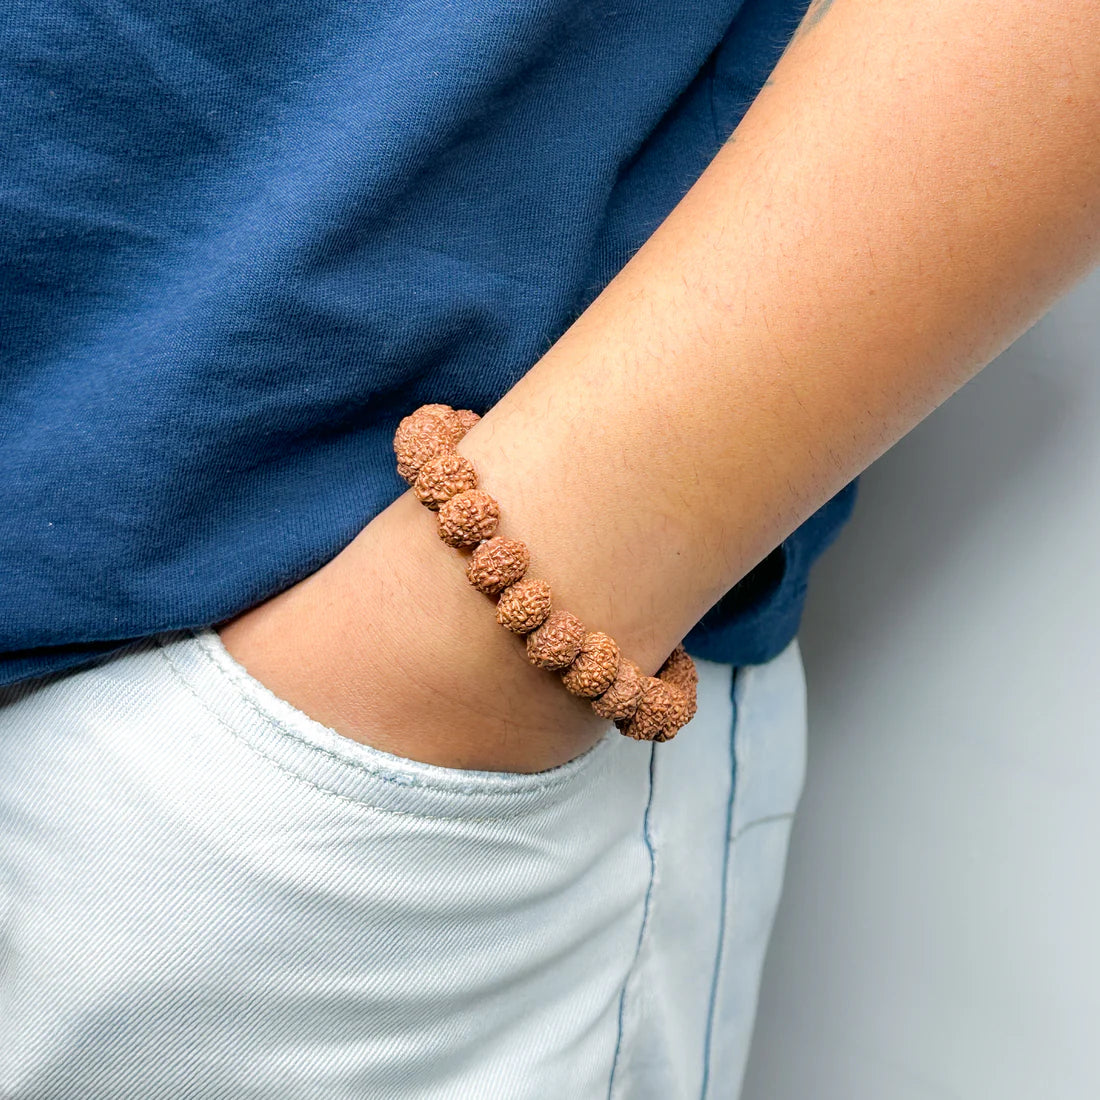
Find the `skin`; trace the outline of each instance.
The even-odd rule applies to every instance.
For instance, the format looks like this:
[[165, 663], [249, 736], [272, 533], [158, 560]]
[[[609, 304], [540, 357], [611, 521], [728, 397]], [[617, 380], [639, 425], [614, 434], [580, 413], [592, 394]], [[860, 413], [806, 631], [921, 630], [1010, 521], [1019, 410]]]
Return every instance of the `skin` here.
[[[713, 603], [816, 509], [1021, 335], [1100, 260], [1100, 5], [1088, 0], [1035, 5], [1031, 0], [818, 0], [737, 130], [675, 210], [580, 318], [459, 444], [504, 513], [499, 533], [524, 539], [532, 553], [531, 573], [552, 583], [556, 604], [610, 635], [649, 674]], [[220, 629], [229, 652], [271, 689], [339, 733], [401, 755], [457, 768], [537, 772], [582, 753], [609, 729], [551, 675], [526, 664], [522, 641], [495, 624], [491, 601], [465, 583], [463, 555], [437, 540], [434, 518], [409, 491], [378, 515], [344, 551], [311, 577]]]

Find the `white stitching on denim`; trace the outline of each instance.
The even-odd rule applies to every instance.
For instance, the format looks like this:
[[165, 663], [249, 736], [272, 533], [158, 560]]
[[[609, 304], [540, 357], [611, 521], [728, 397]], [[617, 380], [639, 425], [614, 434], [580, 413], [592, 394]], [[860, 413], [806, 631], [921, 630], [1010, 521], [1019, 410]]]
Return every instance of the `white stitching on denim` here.
[[[568, 773], [549, 782], [516, 788], [487, 789], [472, 785], [437, 785], [415, 776], [402, 776], [381, 770], [365, 762], [350, 760], [332, 751], [307, 740], [276, 717], [259, 707], [242, 692], [239, 701], [263, 721], [293, 741], [311, 752], [395, 786], [445, 794], [488, 796], [496, 797], [543, 793], [563, 788], [572, 778], [586, 774], [605, 742], [610, 743], [610, 738], [606, 736], [588, 751], [583, 764]], [[166, 651], [166, 646], [157, 638], [157, 651], [175, 676], [209, 714], [238, 740], [247, 745], [260, 756], [290, 775], [325, 793], [365, 806], [371, 805], [327, 789], [298, 774], [259, 749], [226, 721], [198, 694]], [[213, 666], [219, 674], [232, 678], [235, 670], [221, 668], [200, 645], [199, 649], [204, 660]], [[410, 815], [435, 819], [438, 815], [391, 810], [379, 811]], [[494, 820], [496, 817], [484, 817], [467, 820]], [[241, 690], [242, 685], [234, 680], [234, 686]]]
[[[516, 793], [516, 789], [498, 785], [493, 788], [484, 788], [474, 785], [437, 785], [418, 776], [405, 776], [365, 762], [349, 760], [302, 737], [300, 733], [250, 698], [250, 683], [236, 669], [223, 667], [206, 649], [198, 637], [194, 636], [203, 660], [212, 665], [217, 673], [230, 679], [239, 692], [241, 702], [263, 720], [306, 748], [328, 756], [340, 763], [365, 771], [384, 781], [399, 785], [438, 791], [442, 793], [509, 795]], [[573, 766], [571, 770], [538, 784], [520, 787], [521, 791], [542, 792], [564, 785], [575, 775], [587, 770], [593, 757], [599, 752], [604, 741], [610, 742], [610, 737], [605, 737], [591, 746], [587, 753], [559, 767], [564, 770]], [[528, 773], [498, 773], [524, 779]], [[461, 769], [448, 769], [457, 772]]]

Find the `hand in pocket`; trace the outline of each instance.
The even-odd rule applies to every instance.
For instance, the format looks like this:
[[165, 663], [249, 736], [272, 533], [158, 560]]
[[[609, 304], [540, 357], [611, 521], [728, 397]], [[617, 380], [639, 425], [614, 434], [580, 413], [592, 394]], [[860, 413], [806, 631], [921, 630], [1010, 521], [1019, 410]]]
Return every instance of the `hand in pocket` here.
[[435, 539], [429, 516], [406, 493], [367, 525], [352, 543], [315, 574], [216, 629], [228, 652], [257, 680], [310, 717], [352, 739], [404, 757], [450, 768], [519, 772], [544, 771], [579, 756], [609, 730], [609, 723], [597, 718], [586, 701], [568, 694], [557, 675], [534, 667], [526, 659], [523, 639], [496, 624], [492, 600], [470, 587], [463, 574], [463, 560]]

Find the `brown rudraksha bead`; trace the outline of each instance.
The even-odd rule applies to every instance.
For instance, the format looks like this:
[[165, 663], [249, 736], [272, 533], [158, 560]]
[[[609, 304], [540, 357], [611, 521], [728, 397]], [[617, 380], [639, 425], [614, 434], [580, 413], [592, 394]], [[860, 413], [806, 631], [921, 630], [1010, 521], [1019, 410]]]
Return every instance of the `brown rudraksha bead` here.
[[687, 653], [681, 642], [671, 652], [656, 674], [656, 676], [681, 686], [688, 682], [697, 683], [697, 672], [693, 660]]
[[476, 546], [480, 542], [493, 536], [499, 521], [499, 506], [493, 497], [479, 488], [460, 492], [441, 505], [438, 511], [438, 529], [440, 538], [449, 545], [456, 548]]
[[438, 416], [444, 419], [451, 419], [456, 415], [456, 411], [451, 405], [440, 403], [433, 403], [420, 406], [411, 414], [412, 416], [425, 415], [431, 415]]
[[680, 688], [684, 695], [686, 714], [683, 725], [694, 716], [697, 710], [697, 695], [698, 673], [694, 662], [681, 643], [677, 645], [656, 674], [658, 678]]
[[447, 404], [434, 403], [424, 405], [415, 410], [412, 416], [437, 416], [451, 425], [454, 438], [456, 444], [481, 417], [471, 410], [458, 410]]
[[439, 455], [453, 452], [455, 447], [455, 422], [452, 415], [445, 417], [434, 413], [419, 410], [402, 419], [395, 433], [393, 446], [397, 459], [397, 472], [409, 485], [414, 482], [422, 466], [429, 460]]
[[527, 654], [530, 661], [538, 667], [551, 670], [563, 669], [574, 660], [581, 648], [585, 635], [583, 623], [572, 613], [562, 610], [551, 612], [541, 626], [527, 636]]
[[604, 693], [592, 701], [592, 709], [601, 718], [618, 722], [632, 717], [640, 699], [646, 678], [637, 664], [627, 658], [621, 658], [616, 678]]
[[411, 415], [437, 416], [451, 425], [455, 444], [481, 419], [479, 415], [469, 409], [455, 409], [450, 405], [434, 403], [421, 406]]
[[688, 691], [674, 685], [669, 685], [674, 687], [673, 699], [674, 703], [671, 724], [671, 731], [665, 736], [654, 738], [660, 741], [671, 739], [694, 715], [696, 710], [694, 691], [691, 692], [690, 699]]
[[478, 484], [477, 474], [471, 461], [458, 453], [440, 454], [422, 465], [412, 487], [418, 500], [431, 510], [435, 511], [457, 493], [476, 488]]
[[684, 694], [680, 689], [669, 683], [656, 677], [646, 677], [637, 707], [632, 717], [616, 724], [622, 733], [637, 740], [664, 741], [671, 739], [680, 727], [677, 722], [685, 713]]
[[541, 579], [525, 577], [504, 589], [497, 603], [496, 618], [499, 624], [518, 634], [527, 634], [539, 627], [549, 615], [551, 607], [551, 590], [549, 584]]
[[456, 442], [464, 436], [481, 418], [480, 416], [471, 410], [461, 409], [463, 410], [455, 410], [454, 417], [458, 425], [458, 429], [456, 438]]
[[616, 642], [605, 633], [597, 631], [586, 634], [579, 653], [562, 675], [563, 684], [570, 693], [585, 698], [593, 698], [605, 692], [616, 678], [620, 661], [620, 650]]
[[466, 572], [467, 578], [474, 587], [489, 595], [497, 595], [510, 585], [522, 578], [530, 563], [529, 551], [522, 541], [501, 536], [495, 536], [479, 544], [475, 549], [467, 565]]

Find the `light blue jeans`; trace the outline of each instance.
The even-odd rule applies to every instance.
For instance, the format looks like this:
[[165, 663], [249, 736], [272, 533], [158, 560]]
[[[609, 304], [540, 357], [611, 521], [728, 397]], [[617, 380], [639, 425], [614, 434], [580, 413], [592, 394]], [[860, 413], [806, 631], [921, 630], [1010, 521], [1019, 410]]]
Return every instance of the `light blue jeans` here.
[[464, 771], [417, 763], [349, 741], [277, 698], [230, 657], [214, 632], [165, 635], [97, 666], [44, 683], [0, 690], [0, 1095], [7, 1100], [299, 1100], [329, 1098], [488, 1100], [711, 1100], [737, 1097], [744, 1070], [764, 955], [781, 887], [790, 821], [802, 787], [805, 744], [805, 684], [797, 641], [769, 663], [738, 668], [700, 661], [699, 711], [671, 743], [655, 745], [625, 739], [613, 727], [592, 749], [566, 765], [536, 775]]

